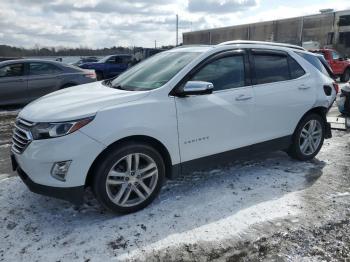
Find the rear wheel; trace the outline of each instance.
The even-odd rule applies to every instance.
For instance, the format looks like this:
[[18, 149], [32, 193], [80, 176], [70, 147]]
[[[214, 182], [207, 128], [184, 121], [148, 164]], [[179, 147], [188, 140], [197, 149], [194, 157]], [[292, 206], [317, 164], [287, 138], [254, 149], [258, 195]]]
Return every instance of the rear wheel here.
[[325, 126], [323, 118], [317, 114], [309, 114], [300, 121], [294, 134], [292, 144], [289, 149], [288, 153], [291, 157], [299, 160], [304, 161], [312, 159], [317, 155], [321, 148], [323, 144], [325, 131]]
[[101, 160], [96, 171], [93, 183], [93, 190], [100, 203], [108, 209], [114, 212], [121, 213], [128, 213], [137, 211], [145, 207], [152, 202], [159, 193], [165, 176], [165, 168], [163, 159], [157, 151], [152, 147], [146, 144], [127, 144], [114, 150]]
[[350, 68], [347, 68], [344, 72], [344, 73], [341, 77], [341, 82], [348, 82], [350, 79]]
[[104, 79], [104, 76], [102, 72], [100, 71], [96, 71], [96, 77], [97, 81], [100, 81]]

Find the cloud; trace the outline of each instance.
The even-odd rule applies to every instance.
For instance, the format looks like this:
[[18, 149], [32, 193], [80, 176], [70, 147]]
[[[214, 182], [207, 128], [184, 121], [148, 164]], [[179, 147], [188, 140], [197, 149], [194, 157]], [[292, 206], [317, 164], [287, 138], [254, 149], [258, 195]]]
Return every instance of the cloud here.
[[213, 0], [189, 0], [188, 9], [192, 12], [206, 12], [210, 11], [212, 13], [230, 13], [234, 12], [243, 11], [249, 8], [257, 6], [257, 0], [223, 0], [219, 1]]
[[131, 0], [86, 0], [82, 1], [72, 0], [10, 0], [0, 0], [0, 44], [7, 44], [17, 46], [33, 47], [36, 43], [42, 46], [64, 46], [75, 47], [82, 46], [98, 48], [109, 47], [117, 45], [153, 47], [155, 39], [159, 45], [175, 44], [175, 15], [179, 13], [179, 20], [180, 42], [183, 32], [245, 23], [313, 13], [317, 13], [320, 8], [331, 7], [339, 9], [349, 6], [348, 0], [324, 0], [319, 4], [309, 5], [302, 9], [298, 8], [304, 0], [287, 0], [277, 6], [275, 0]]

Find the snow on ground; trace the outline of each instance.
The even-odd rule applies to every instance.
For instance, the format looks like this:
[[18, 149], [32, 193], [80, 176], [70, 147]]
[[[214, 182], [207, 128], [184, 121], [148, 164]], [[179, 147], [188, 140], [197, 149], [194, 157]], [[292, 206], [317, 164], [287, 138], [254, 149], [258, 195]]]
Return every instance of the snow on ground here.
[[[350, 135], [338, 132], [332, 140], [327, 140], [317, 160], [305, 163], [293, 161], [283, 153], [271, 153], [258, 160], [250, 160], [209, 172], [199, 173], [172, 181], [167, 182], [160, 195], [152, 205], [137, 213], [126, 215], [114, 215], [103, 210], [89, 193], [85, 205], [77, 208], [66, 202], [31, 193], [17, 177], [0, 177], [0, 243], [0, 261], [62, 261], [145, 260], [179, 260], [212, 260], [205, 254], [205, 250], [215, 250], [226, 245], [234, 246], [250, 236], [257, 236], [278, 231], [287, 223], [289, 227], [319, 223], [323, 220], [332, 219], [335, 213], [343, 213], [333, 206], [328, 208], [331, 203], [347, 203], [349, 199], [350, 183], [348, 178], [350, 163]], [[192, 252], [189, 248], [197, 245], [198, 249]], [[315, 215], [323, 217], [315, 221]]]

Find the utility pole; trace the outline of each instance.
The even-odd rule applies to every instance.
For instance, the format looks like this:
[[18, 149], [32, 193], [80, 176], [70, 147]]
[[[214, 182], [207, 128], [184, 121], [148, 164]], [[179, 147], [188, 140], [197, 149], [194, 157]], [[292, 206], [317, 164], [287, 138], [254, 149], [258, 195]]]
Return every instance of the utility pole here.
[[155, 39], [155, 50], [157, 47], [157, 41]]
[[176, 14], [176, 46], [178, 46], [178, 14]]

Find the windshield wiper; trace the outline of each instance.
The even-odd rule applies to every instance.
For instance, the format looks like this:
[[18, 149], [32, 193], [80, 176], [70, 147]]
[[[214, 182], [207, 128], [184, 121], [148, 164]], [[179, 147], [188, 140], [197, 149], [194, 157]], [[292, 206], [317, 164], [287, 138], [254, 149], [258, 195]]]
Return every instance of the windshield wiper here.
[[107, 80], [102, 81], [102, 84], [109, 87], [112, 87], [112, 80], [111, 79], [107, 79]]
[[123, 90], [127, 90], [123, 88], [122, 87], [122, 86], [118, 84], [117, 85], [113, 85], [112, 83], [113, 79], [108, 79], [106, 80], [105, 80], [101, 83], [104, 85], [111, 88]]

